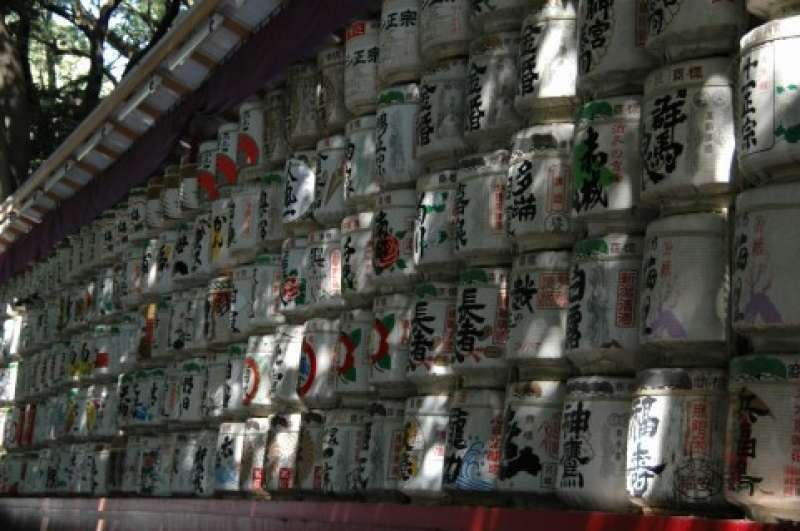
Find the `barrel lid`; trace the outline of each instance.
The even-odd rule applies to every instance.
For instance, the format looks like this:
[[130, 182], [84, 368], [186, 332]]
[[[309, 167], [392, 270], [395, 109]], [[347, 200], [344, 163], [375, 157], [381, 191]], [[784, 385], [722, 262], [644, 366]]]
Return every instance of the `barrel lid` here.
[[800, 36], [800, 16], [789, 16], [791, 17], [778, 18], [765, 22], [750, 31], [743, 36], [740, 41], [740, 49], [743, 55], [747, 52], [749, 48], [774, 40], [789, 38]]
[[354, 309], [344, 312], [343, 312], [341, 320], [342, 320], [342, 325], [346, 324], [355, 323], [367, 323], [371, 324], [374, 320], [374, 316], [371, 310], [363, 309]]
[[555, 380], [530, 380], [528, 381], [521, 381], [509, 384], [506, 393], [506, 403], [519, 402], [541, 404], [559, 404], [563, 402], [566, 391], [566, 383]]
[[514, 259], [513, 268], [553, 269], [561, 269], [565, 270], [570, 267], [571, 259], [571, 253], [568, 251], [543, 251], [541, 252], [531, 252], [519, 255]]
[[457, 184], [457, 171], [448, 169], [426, 174], [418, 178], [416, 185], [417, 191], [421, 191], [456, 188]]
[[318, 141], [316, 150], [319, 152], [327, 150], [340, 149], [345, 149], [347, 146], [347, 141], [344, 135], [339, 134], [337, 135], [333, 135], [322, 139]]
[[405, 402], [402, 400], [382, 400], [370, 404], [367, 408], [367, 414], [373, 417], [403, 418], [405, 413]]
[[358, 130], [367, 129], [373, 129], [376, 127], [377, 119], [375, 114], [368, 114], [353, 119], [347, 122], [345, 128], [346, 135], [351, 135]]
[[710, 391], [724, 391], [727, 387], [727, 379], [726, 372], [721, 369], [700, 369], [667, 368], [663, 369], [649, 369], [641, 371], [637, 374], [636, 393], [649, 392], [663, 390]]
[[734, 358], [730, 364], [730, 383], [731, 387], [738, 384], [756, 381], [773, 382], [796, 381], [800, 380], [800, 354], [753, 354]]
[[375, 298], [373, 302], [373, 308], [375, 314], [382, 310], [388, 308], [408, 308], [414, 303], [411, 294], [399, 293], [388, 295], [382, 295]]
[[334, 319], [314, 318], [305, 322], [305, 327], [304, 334], [308, 335], [311, 333], [339, 333], [340, 326], [339, 319]]
[[436, 82], [456, 80], [465, 80], [468, 71], [467, 68], [468, 62], [466, 58], [454, 58], [440, 61], [426, 69], [422, 76], [422, 84]]
[[238, 122], [229, 122], [221, 125], [218, 129], [218, 134], [220, 135], [238, 132], [239, 128]]
[[800, 197], [800, 183], [785, 183], [756, 188], [744, 191], [737, 196], [736, 203], [736, 215], [753, 210], [769, 209], [771, 207], [783, 207], [788, 206], [796, 208], [800, 208], [797, 201], [797, 197]]
[[345, 54], [344, 47], [345, 46], [334, 44], [323, 47], [317, 52], [317, 63], [320, 70], [336, 65], [343, 64], [345, 60]]
[[396, 207], [409, 207], [407, 206], [417, 207], [417, 202], [416, 191], [413, 189], [397, 189], [384, 192], [378, 195], [376, 200], [376, 204], [379, 208]]
[[448, 415], [452, 400], [450, 394], [440, 394], [438, 395], [425, 395], [413, 397], [407, 399], [405, 405], [407, 415], [419, 414], [424, 415]]
[[374, 214], [371, 212], [363, 212], [343, 218], [341, 227], [341, 231], [343, 234], [361, 230], [371, 230]]
[[646, 101], [651, 94], [676, 87], [699, 86], [732, 86], [731, 72], [732, 68], [732, 60], [727, 57], [711, 57], [713, 58], [698, 59], [666, 65], [651, 72], [646, 78], [644, 88], [644, 98]]
[[459, 277], [459, 283], [464, 285], [479, 284], [493, 284], [507, 280], [510, 268], [505, 267], [489, 267], [485, 268], [469, 267], [461, 270]]
[[573, 123], [568, 123], [563, 122], [557, 123], [536, 125], [523, 129], [514, 134], [512, 138], [512, 144], [513, 156], [517, 157], [532, 153], [551, 150], [568, 152], [571, 148], [572, 141], [575, 127]]
[[416, 83], [410, 83], [408, 84], [396, 85], [380, 90], [378, 97], [378, 107], [399, 104], [419, 103], [419, 85]]
[[654, 235], [660, 235], [673, 232], [698, 232], [715, 234], [720, 236], [724, 234], [726, 227], [725, 215], [714, 213], [693, 213], [689, 214], [675, 215], [661, 218], [652, 222], [648, 225], [646, 233], [648, 238]]
[[362, 409], [354, 409], [349, 408], [345, 409], [335, 409], [326, 412], [325, 419], [325, 427], [334, 426], [339, 427], [343, 425], [355, 425], [364, 424], [366, 421], [366, 412]]
[[610, 258], [623, 258], [627, 257], [636, 258], [641, 258], [643, 250], [643, 238], [640, 236], [636, 236], [624, 234], [609, 234], [604, 236], [578, 241], [575, 245], [573, 252], [574, 260], [586, 260]]
[[[216, 151], [218, 148], [218, 142], [215, 138], [215, 140], [208, 140], [200, 143], [198, 147], [198, 152], [201, 153], [212, 151]], [[231, 123], [227, 125], [232, 125]], [[238, 124], [237, 127], [238, 129]]]
[[442, 282], [430, 281], [416, 284], [414, 288], [414, 293], [418, 299], [455, 299], [457, 295], [457, 284], [453, 282]]
[[520, 40], [520, 34], [517, 30], [512, 32], [501, 32], [484, 35], [475, 39], [470, 43], [469, 50], [470, 57], [484, 55], [504, 55], [511, 54], [516, 56], [518, 47]]
[[453, 392], [453, 398], [452, 407], [472, 407], [496, 409], [503, 409], [504, 397], [504, 391], [484, 389], [467, 389]]
[[341, 232], [338, 228], [331, 228], [333, 229], [328, 229], [310, 232], [307, 236], [308, 243], [313, 245], [334, 242], [338, 242], [340, 238]]
[[639, 120], [641, 113], [641, 96], [637, 95], [620, 96], [594, 100], [584, 103], [579, 109], [577, 114], [576, 121], [582, 123], [588, 123], [615, 118], [619, 118], [625, 120]]
[[589, 376], [585, 377], [579, 377], [568, 380], [566, 386], [567, 399], [586, 398], [599, 398], [603, 397], [612, 398], [625, 398], [630, 399], [635, 388], [635, 378], [595, 376]]

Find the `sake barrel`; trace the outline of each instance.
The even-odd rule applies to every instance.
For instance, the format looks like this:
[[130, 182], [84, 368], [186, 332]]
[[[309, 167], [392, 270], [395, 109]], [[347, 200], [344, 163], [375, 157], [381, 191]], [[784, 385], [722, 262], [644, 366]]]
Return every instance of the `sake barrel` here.
[[644, 47], [647, 33], [647, 2], [643, 0], [621, 0], [608, 5], [599, 4], [594, 0], [579, 0], [578, 13], [578, 88], [592, 98], [641, 92], [645, 77], [657, 64], [657, 59], [646, 51]]
[[271, 251], [279, 249], [283, 240], [288, 236], [283, 224], [283, 198], [284, 188], [283, 175], [277, 171], [271, 171], [262, 178], [257, 209], [257, 223], [258, 229], [257, 236], [259, 248]]
[[507, 174], [509, 154], [505, 149], [467, 157], [461, 160], [457, 176], [458, 182], [455, 201], [455, 257], [475, 265], [489, 265], [507, 262], [511, 251], [511, 244], [506, 236], [505, 221], [505, 203]]
[[508, 378], [508, 366], [504, 356], [508, 339], [509, 312], [508, 287], [509, 268], [469, 268], [462, 270], [459, 281], [457, 294], [455, 344], [452, 362], [454, 373], [461, 377], [465, 387], [475, 387], [504, 388]]
[[709, 512], [724, 510], [726, 506], [723, 490], [724, 456], [724, 435], [727, 410], [727, 380], [725, 371], [717, 369], [649, 369], [637, 374], [637, 386], [632, 403], [627, 445], [626, 488], [632, 502], [649, 509], [694, 513], [701, 511]]
[[181, 180], [180, 167], [176, 165], [166, 167], [160, 199], [161, 201], [165, 227], [174, 227], [184, 215], [181, 206], [180, 192]]
[[408, 189], [384, 192], [378, 197], [377, 208], [373, 221], [372, 242], [372, 262], [375, 285], [381, 287], [382, 291], [406, 287], [412, 284], [417, 276], [413, 262], [413, 234], [416, 205], [415, 191]]
[[406, 366], [408, 362], [411, 323], [414, 315], [414, 299], [410, 294], [399, 294], [379, 296], [374, 301], [373, 307], [374, 321], [369, 340], [371, 367], [370, 383], [382, 396], [404, 396], [414, 389], [406, 377]]
[[202, 196], [205, 201], [211, 201], [216, 200], [219, 196], [219, 190], [216, 178], [216, 161], [219, 145], [217, 140], [210, 140], [201, 143], [198, 147], [196, 179], [199, 187], [202, 191]]
[[301, 416], [300, 412], [287, 414], [276, 414], [271, 417], [270, 430], [267, 443], [267, 449], [264, 466], [264, 484], [267, 491], [276, 493], [290, 490], [296, 487], [297, 473], [297, 463]]
[[345, 52], [346, 56], [344, 78], [344, 101], [347, 108], [355, 117], [375, 111], [377, 100], [377, 81], [379, 50], [379, 36], [381, 25], [380, 20], [357, 20], [350, 23], [346, 30]]
[[207, 391], [205, 396], [206, 414], [211, 417], [244, 418], [248, 413], [243, 403], [244, 389], [245, 357], [246, 344], [236, 343], [229, 345], [225, 351], [209, 356], [207, 372], [208, 376]]
[[175, 230], [165, 230], [159, 234], [156, 247], [156, 252], [153, 261], [156, 272], [156, 277], [152, 292], [156, 294], [163, 295], [169, 293], [174, 289], [173, 276], [173, 270], [175, 263], [175, 250], [178, 240], [178, 232]]
[[205, 420], [206, 414], [203, 401], [208, 389], [208, 359], [203, 357], [195, 357], [182, 361], [178, 369], [180, 377], [178, 391], [178, 414], [177, 421], [182, 425], [198, 424]]
[[243, 491], [252, 494], [264, 494], [265, 462], [268, 440], [268, 434], [271, 422], [271, 416], [261, 418], [248, 418], [245, 424], [242, 458], [241, 486]]
[[310, 297], [308, 290], [308, 281], [307, 242], [306, 238], [291, 238], [284, 241], [281, 257], [281, 268], [282, 282], [280, 296], [281, 305], [280, 310], [287, 318], [301, 317], [309, 311]]
[[338, 228], [311, 232], [307, 239], [308, 243], [306, 260], [307, 264], [308, 292], [310, 296], [309, 307], [312, 312], [336, 311], [344, 306], [344, 301], [341, 296], [342, 254], [340, 243], [340, 232]]
[[581, 374], [631, 374], [638, 365], [636, 357], [639, 344], [639, 312], [640, 268], [642, 260], [643, 242], [641, 237], [622, 234], [611, 234], [591, 239], [579, 241], [573, 251], [573, 263], [570, 271], [569, 300], [565, 346], [565, 355]]
[[374, 282], [374, 271], [372, 259], [373, 254], [372, 247], [372, 227], [374, 216], [372, 212], [363, 212], [343, 218], [341, 226], [341, 238], [340, 243], [342, 251], [341, 286], [342, 296], [350, 304], [370, 301], [376, 290], [376, 286]]
[[560, 431], [558, 467], [556, 482], [556, 492], [561, 501], [572, 507], [579, 507], [584, 510], [619, 511], [623, 512], [633, 510], [625, 488], [626, 480], [626, 445], [631, 399], [635, 384], [633, 378], [618, 378], [591, 376], [571, 379], [567, 381]]
[[660, 364], [664, 367], [677, 366], [714, 366], [727, 362], [729, 269], [725, 216], [710, 213], [671, 216], [655, 221], [648, 226], [642, 270], [643, 283], [640, 298], [641, 323], [640, 344], [650, 352], [644, 356], [646, 365]]
[[[135, 495], [139, 494], [141, 489], [141, 475], [142, 455], [145, 449], [147, 440], [144, 436], [132, 436], [127, 439], [125, 447], [122, 467], [121, 482], [119, 486], [119, 491], [124, 494]], [[70, 460], [69, 453], [61, 454], [60, 462], [66, 466], [66, 461]], [[62, 482], [57, 479], [58, 483]]]
[[339, 336], [339, 320], [317, 319], [308, 320], [305, 324], [297, 381], [297, 392], [304, 405], [309, 408], [327, 408], [335, 406], [338, 400], [335, 390], [336, 373], [335, 362], [335, 354]]
[[207, 200], [207, 196], [200, 186], [197, 173], [198, 164], [194, 163], [182, 162], [180, 169], [180, 183], [179, 187], [180, 207], [185, 220], [193, 218], [199, 209], [204, 205]]
[[523, 20], [519, 46], [517, 92], [514, 105], [521, 116], [528, 116], [534, 122], [558, 122], [571, 120], [574, 116], [578, 100], [576, 89], [578, 69], [577, 28], [576, 13], [574, 2], [570, 0], [558, 0], [534, 10]]
[[505, 359], [510, 363], [522, 367], [534, 367], [538, 370], [560, 375], [569, 375], [571, 369], [564, 354], [564, 343], [567, 326], [570, 281], [569, 272], [571, 253], [567, 251], [547, 251], [517, 255], [514, 261], [509, 280], [510, 293], [509, 334]]
[[216, 455], [214, 471], [214, 490], [218, 493], [232, 493], [241, 492], [242, 469], [241, 465], [245, 432], [245, 422], [225, 422], [219, 425], [219, 432], [216, 447]]
[[317, 167], [315, 150], [293, 152], [286, 162], [284, 176], [284, 197], [282, 219], [285, 229], [295, 235], [302, 235], [317, 227], [317, 223], [313, 220], [313, 208], [315, 201], [316, 179]]
[[508, 235], [520, 250], [550, 249], [569, 247], [574, 242], [576, 229], [571, 219], [569, 202], [572, 195], [572, 170], [569, 158], [574, 126], [570, 123], [553, 124], [532, 126], [515, 134], [512, 140], [513, 148], [505, 193], [506, 228]]
[[371, 366], [369, 338], [373, 327], [374, 318], [372, 312], [368, 310], [356, 309], [342, 313], [340, 320], [340, 329], [335, 354], [336, 379], [335, 390], [344, 407], [363, 405], [369, 396], [373, 394], [370, 384], [370, 376]]
[[344, 197], [344, 168], [346, 155], [347, 141], [343, 135], [336, 135], [320, 140], [317, 144], [317, 171], [315, 185], [313, 212], [314, 219], [323, 227], [338, 227], [345, 214]]
[[414, 240], [413, 244], [415, 268], [428, 275], [455, 276], [453, 265], [455, 258], [455, 210], [457, 190], [457, 172], [452, 170], [441, 170], [421, 177], [417, 183], [417, 214], [414, 225]]
[[[794, 97], [798, 89], [790, 77], [792, 58], [800, 48], [800, 18], [794, 17], [775, 19], [752, 30], [742, 38], [737, 81], [739, 100], [736, 104], [736, 141], [739, 166], [745, 179], [752, 184], [758, 185], [777, 180], [796, 180], [794, 162], [797, 158], [797, 140], [798, 120]], [[792, 2], [762, 2], [758, 4], [791, 4]], [[795, 2], [794, 13], [800, 13], [800, 3]], [[747, 5], [751, 12], [755, 11], [752, 6], [757, 3], [750, 1]]]
[[233, 206], [228, 237], [225, 243], [228, 251], [232, 258], [230, 262], [240, 264], [252, 260], [257, 255], [260, 243], [259, 224], [259, 203], [261, 199], [262, 186], [260, 182], [250, 182], [241, 183], [231, 193], [231, 199]]
[[420, 9], [420, 22], [419, 37], [420, 52], [423, 58], [427, 63], [431, 64], [442, 59], [467, 55], [469, 44], [473, 35], [470, 19], [472, 7], [469, 0], [457, 0], [449, 2], [439, 2], [426, 0], [421, 2]]
[[729, 192], [731, 185], [731, 170], [735, 145], [735, 136], [733, 118], [733, 82], [729, 74], [730, 60], [726, 58], [710, 58], [677, 63], [653, 71], [646, 79], [642, 103], [641, 152], [643, 168], [641, 186], [641, 197], [644, 202], [658, 202], [665, 198], [698, 200]]
[[566, 386], [563, 382], [551, 380], [524, 380], [507, 385], [503, 425], [502, 453], [499, 476], [498, 489], [517, 495], [550, 498], [555, 495], [561, 417]]
[[800, 357], [794, 354], [770, 354], [739, 356], [731, 361], [729, 384], [729, 411], [727, 428], [726, 461], [724, 480], [725, 496], [728, 501], [744, 508], [750, 517], [761, 522], [776, 523], [800, 520], [797, 508], [798, 493], [793, 486], [796, 467], [793, 457], [796, 447], [796, 412], [798, 368]]
[[232, 340], [237, 341], [243, 341], [249, 336], [253, 329], [251, 322], [256, 286], [256, 269], [252, 263], [233, 269], [231, 275], [231, 304], [229, 324]]
[[210, 344], [219, 346], [224, 345], [231, 341], [233, 337], [230, 325], [232, 301], [232, 280], [230, 275], [222, 275], [213, 279], [209, 284], [208, 290], [207, 303], [209, 314], [209, 324], [206, 336]]
[[[116, 213], [112, 210], [107, 210], [95, 221], [98, 231], [98, 235], [95, 242], [97, 247], [95, 253], [98, 265], [107, 265], [112, 263], [118, 254], [117, 247], [120, 243], [115, 241], [114, 232], [116, 221]], [[45, 286], [47, 288], [49, 279], [53, 277], [49, 269], [44, 276]], [[51, 266], [51, 262], [42, 262], [41, 267], [45, 269]]]
[[444, 465], [444, 490], [458, 494], [496, 492], [499, 477], [502, 441], [503, 405], [504, 397], [501, 391], [471, 389], [454, 393], [449, 415], [447, 435], [447, 446]]
[[239, 123], [237, 145], [237, 164], [240, 168], [263, 167], [265, 160], [265, 122], [266, 106], [264, 102], [257, 98], [250, 98], [239, 107]]
[[381, 26], [379, 36], [378, 75], [378, 83], [383, 86], [394, 84], [405, 81], [418, 80], [421, 66], [419, 34], [419, 27], [418, 23], [420, 6], [419, 0], [383, 0], [381, 15]]
[[125, 281], [121, 298], [123, 305], [127, 308], [131, 308], [139, 304], [143, 298], [146, 280], [145, 265], [149, 266], [149, 262], [145, 262], [145, 251], [147, 247], [146, 241], [140, 242], [132, 243], [124, 252]]
[[230, 251], [230, 244], [235, 236], [235, 230], [233, 224], [233, 219], [236, 214], [236, 203], [230, 195], [233, 189], [227, 189], [222, 192], [220, 199], [213, 202], [211, 211], [210, 228], [209, 258], [211, 271], [220, 274], [234, 265], [234, 260]]
[[192, 482], [194, 489], [193, 496], [204, 497], [209, 497], [214, 494], [216, 453], [215, 451], [218, 438], [218, 430], [203, 430], [199, 432], [197, 447], [194, 458], [194, 468], [192, 472]]
[[415, 298], [413, 318], [411, 322], [411, 333], [406, 377], [421, 392], [430, 392], [452, 389], [456, 384], [456, 378], [452, 366], [455, 344], [457, 285], [453, 283], [435, 282], [425, 282], [417, 285], [414, 291]]
[[170, 483], [172, 468], [172, 462], [173, 450], [171, 446], [171, 438], [169, 434], [147, 437], [147, 443], [142, 455], [140, 495], [162, 497], [170, 496]]
[[420, 167], [416, 153], [416, 134], [417, 116], [420, 100], [420, 89], [417, 83], [391, 86], [379, 91], [378, 104], [375, 133], [376, 141], [375, 176], [382, 191], [397, 188], [413, 186], [420, 171]]
[[344, 176], [344, 200], [346, 208], [354, 208], [371, 207], [374, 200], [379, 191], [379, 186], [375, 176], [376, 144], [376, 115], [364, 115], [348, 122], [345, 130], [347, 139], [346, 156], [343, 166]]
[[360, 476], [365, 490], [369, 493], [388, 493], [397, 491], [399, 478], [401, 456], [403, 448], [404, 420], [404, 401], [394, 400], [372, 403], [367, 411], [368, 428], [364, 469]]
[[327, 412], [316, 410], [303, 413], [301, 418], [299, 438], [296, 456], [296, 485], [299, 491], [308, 493], [314, 492], [321, 493], [323, 486], [323, 471], [324, 467], [323, 460], [323, 430]]
[[365, 490], [361, 479], [363, 463], [366, 459], [365, 442], [368, 434], [364, 409], [335, 409], [326, 413], [322, 438], [323, 469], [322, 474], [322, 491], [329, 495], [339, 496], [356, 493]]
[[736, 229], [734, 238], [733, 313], [733, 326], [736, 331], [750, 338], [758, 349], [786, 347], [791, 348], [798, 341], [796, 324], [800, 322], [800, 315], [796, 307], [796, 289], [791, 270], [795, 259], [794, 243], [800, 236], [795, 224], [800, 213], [793, 199], [799, 188], [796, 184], [781, 184], [742, 192], [737, 198], [736, 219]]
[[486, 0], [478, 2], [473, 2], [472, 23], [474, 27], [484, 34], [500, 31], [518, 29], [529, 7], [530, 2], [523, 0]]
[[252, 331], [264, 331], [286, 321], [281, 312], [281, 291], [282, 279], [280, 254], [261, 254], [256, 259], [253, 265], [255, 277], [255, 289], [252, 304], [252, 315], [250, 322]]
[[283, 407], [296, 408], [300, 405], [300, 398], [297, 393], [299, 376], [299, 369], [302, 352], [302, 340], [304, 332], [304, 326], [292, 326], [286, 325], [278, 327], [276, 334], [277, 343], [274, 350], [269, 389], [271, 399], [278, 405]]
[[189, 496], [194, 494], [193, 476], [195, 456], [198, 448], [198, 432], [176, 432], [171, 434], [172, 440], [172, 445], [174, 449], [173, 458], [173, 472], [170, 483], [170, 490], [174, 496]]
[[320, 88], [317, 101], [319, 118], [321, 130], [327, 134], [332, 134], [343, 130], [351, 116], [345, 105], [344, 99], [345, 51], [344, 45], [331, 45], [321, 49], [317, 54], [317, 64], [320, 71]]
[[221, 125], [218, 131], [218, 144], [215, 162], [215, 171], [217, 190], [236, 185], [238, 181], [238, 177], [239, 169], [237, 165], [237, 158], [239, 127], [238, 123], [233, 122]]
[[211, 273], [212, 226], [213, 218], [210, 209], [205, 209], [198, 214], [193, 223], [191, 232], [189, 237], [191, 253], [187, 281], [194, 283], [203, 283]]
[[305, 149], [313, 147], [315, 143], [321, 135], [319, 119], [317, 112], [316, 104], [320, 81], [318, 68], [314, 61], [296, 63], [289, 67], [288, 74], [289, 109], [287, 125], [287, 136], [289, 144], [294, 149]]
[[467, 81], [467, 60], [462, 58], [456, 58], [438, 63], [424, 71], [419, 87], [420, 96], [416, 127], [416, 151], [419, 161], [430, 169], [450, 165], [457, 159], [465, 155], [468, 149], [463, 137], [465, 110], [465, 97]]
[[274, 353], [277, 346], [277, 339], [274, 334], [268, 335], [253, 335], [248, 338], [245, 354], [243, 380], [242, 404], [249, 414], [266, 415], [273, 410], [274, 406], [270, 392], [270, 383]]
[[665, 57], [668, 62], [719, 55], [729, 55], [737, 49], [738, 38], [748, 27], [748, 15], [745, 10], [743, 1], [725, 2], [717, 2], [706, 0], [682, 5], [663, 1], [649, 2], [647, 9], [648, 30], [646, 44], [646, 49], [654, 55]]
[[509, 137], [521, 126], [523, 121], [514, 108], [514, 100], [518, 75], [517, 58], [520, 37], [518, 32], [505, 32], [485, 35], [476, 39], [470, 44], [466, 98], [466, 120], [464, 132], [464, 138], [473, 149], [484, 151], [506, 147]]
[[166, 368], [166, 373], [164, 385], [164, 399], [162, 403], [161, 417], [163, 422], [168, 423], [177, 421], [180, 411], [180, 387], [181, 383], [180, 372], [180, 366], [178, 362], [172, 362]]
[[586, 102], [579, 110], [572, 149], [572, 168], [574, 179], [572, 194], [572, 213], [577, 219], [604, 224], [615, 224], [617, 229], [642, 231], [644, 221], [649, 214], [639, 206], [639, 193], [642, 168], [640, 153], [640, 128], [641, 96], [618, 96]]
[[775, 19], [789, 16], [800, 12], [800, 4], [795, 0], [747, 0], [746, 3], [747, 10], [754, 15], [763, 19]]
[[187, 351], [201, 351], [206, 349], [208, 345], [208, 336], [211, 330], [211, 306], [207, 303], [208, 297], [207, 288], [197, 288], [191, 291], [191, 303], [190, 310], [191, 320], [193, 325], [187, 338]]
[[289, 149], [287, 137], [287, 121], [288, 107], [284, 89], [276, 89], [268, 92], [265, 97], [264, 133], [265, 137], [264, 146], [265, 151], [264, 156], [265, 164], [271, 169], [282, 167], [289, 153]]

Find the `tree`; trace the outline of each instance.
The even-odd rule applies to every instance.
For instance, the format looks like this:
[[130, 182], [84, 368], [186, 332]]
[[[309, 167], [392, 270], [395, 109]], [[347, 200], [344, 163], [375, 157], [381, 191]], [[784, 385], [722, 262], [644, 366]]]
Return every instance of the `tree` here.
[[2, 0], [0, 7], [0, 201], [16, 189], [95, 107], [99, 102], [167, 32], [181, 11], [191, 5], [192, 0]]

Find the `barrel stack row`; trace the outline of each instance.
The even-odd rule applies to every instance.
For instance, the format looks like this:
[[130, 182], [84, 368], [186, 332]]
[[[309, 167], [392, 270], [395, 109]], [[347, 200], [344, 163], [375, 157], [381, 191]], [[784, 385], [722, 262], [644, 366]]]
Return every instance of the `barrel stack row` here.
[[[221, 126], [217, 139], [199, 144], [197, 158], [171, 167], [55, 250], [51, 256], [2, 288], [10, 307], [4, 328], [4, 383], [16, 381], [16, 406], [4, 412], [7, 453], [0, 467], [0, 490], [28, 493], [176, 495], [326, 493], [491, 499], [492, 492], [513, 496], [527, 504], [562, 502], [583, 509], [725, 514], [734, 502], [758, 520], [797, 519], [794, 408], [798, 368], [793, 244], [797, 188], [793, 181], [795, 84], [789, 60], [800, 29], [800, 2], [784, 0], [661, 2], [384, 0], [379, 18], [350, 23], [343, 43], [320, 48], [316, 62], [301, 62], [240, 108], [240, 121]], [[750, 22], [746, 11], [771, 20], [744, 35]]]

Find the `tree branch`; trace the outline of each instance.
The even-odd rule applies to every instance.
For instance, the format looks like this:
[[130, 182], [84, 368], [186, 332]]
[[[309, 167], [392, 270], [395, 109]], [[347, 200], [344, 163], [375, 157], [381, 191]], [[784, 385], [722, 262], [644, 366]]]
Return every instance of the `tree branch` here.
[[165, 10], [164, 16], [160, 20], [157, 28], [147, 45], [143, 48], [132, 55], [124, 71], [123, 77], [128, 74], [133, 68], [157, 43], [168, 31], [180, 12], [182, 0], [170, 0]]

